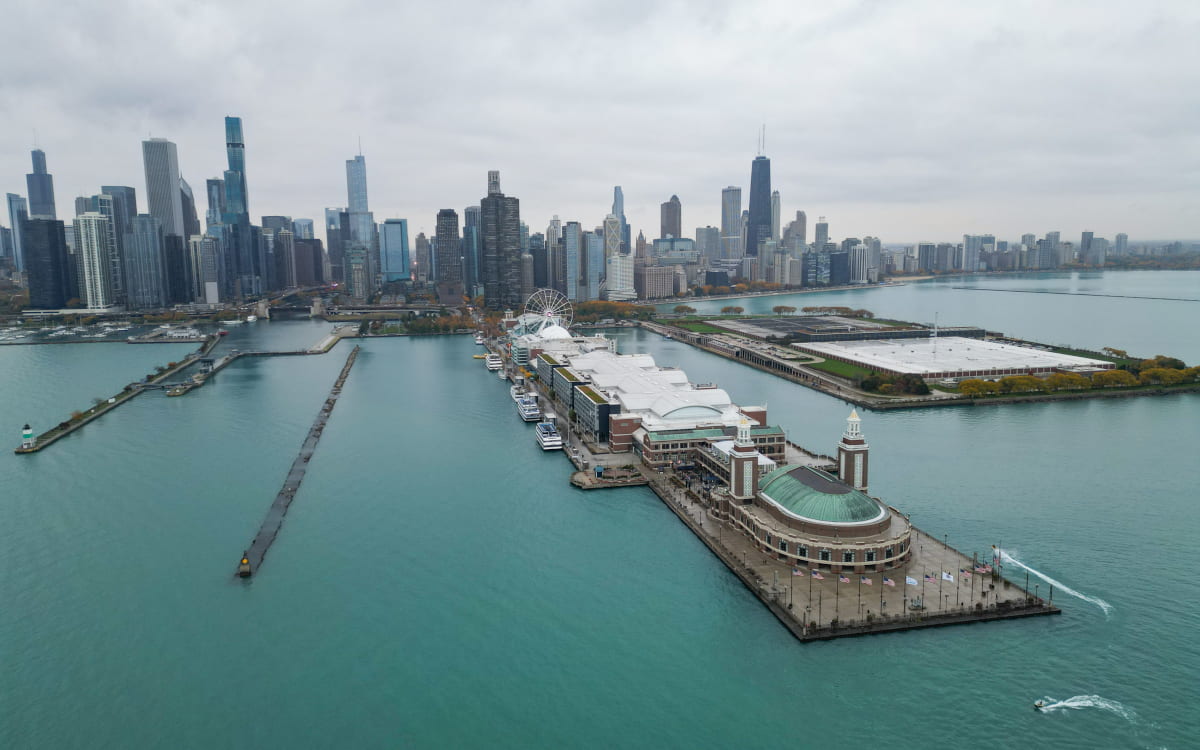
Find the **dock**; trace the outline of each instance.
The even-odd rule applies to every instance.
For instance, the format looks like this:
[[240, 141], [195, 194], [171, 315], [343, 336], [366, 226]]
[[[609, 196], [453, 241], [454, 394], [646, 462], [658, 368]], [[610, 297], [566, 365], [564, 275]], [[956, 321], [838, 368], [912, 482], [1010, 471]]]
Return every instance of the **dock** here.
[[279, 491], [269, 509], [258, 532], [247, 549], [239, 559], [237, 575], [241, 577], [250, 577], [259, 569], [266, 554], [279, 532], [286, 514], [304, 478], [308, 463], [315, 451], [328, 419], [334, 408], [361, 348], [356, 345], [349, 355], [327, 398], [316, 417]]
[[[907, 567], [870, 575], [873, 584], [863, 586], [860, 573], [845, 573], [850, 583], [840, 583], [838, 572], [820, 571], [822, 578], [816, 581], [805, 568], [796, 576], [794, 568], [767, 555], [750, 537], [732, 527], [707, 506], [701, 494], [667, 471], [652, 477], [648, 485], [660, 499], [767, 608], [796, 639], [807, 642], [932, 627], [1061, 614], [1053, 602], [1053, 590], [1048, 599], [999, 575], [973, 573], [966, 579], [959, 571], [972, 571], [976, 560], [913, 526], [914, 559]], [[887, 587], [881, 582], [885, 574], [896, 585]], [[940, 573], [949, 572], [955, 580], [947, 583]], [[905, 583], [908, 577], [920, 582], [914, 587]]]

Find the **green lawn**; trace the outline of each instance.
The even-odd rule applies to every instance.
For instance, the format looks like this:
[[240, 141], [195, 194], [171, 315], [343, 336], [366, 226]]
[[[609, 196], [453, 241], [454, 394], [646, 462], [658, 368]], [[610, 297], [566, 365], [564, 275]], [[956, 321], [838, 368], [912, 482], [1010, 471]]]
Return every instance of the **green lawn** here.
[[860, 366], [832, 360], [827, 360], [817, 363], [805, 365], [805, 366], [851, 380], [856, 380], [872, 374], [872, 370]]
[[710, 324], [698, 321], [688, 321], [673, 323], [676, 327], [699, 333], [728, 333], [726, 330]]

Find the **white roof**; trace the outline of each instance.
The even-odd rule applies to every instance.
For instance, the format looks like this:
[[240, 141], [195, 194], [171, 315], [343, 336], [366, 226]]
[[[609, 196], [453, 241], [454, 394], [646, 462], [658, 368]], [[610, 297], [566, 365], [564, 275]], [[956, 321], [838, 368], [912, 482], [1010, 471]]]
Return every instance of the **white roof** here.
[[1043, 369], [1060, 367], [1093, 366], [1111, 367], [1109, 362], [987, 340], [962, 337], [940, 337], [935, 340], [931, 338], [828, 342], [796, 344], [797, 348], [819, 354], [827, 354], [849, 359], [866, 367], [876, 367], [896, 372], [924, 375], [928, 373], [969, 373], [994, 370], [1027, 369]]

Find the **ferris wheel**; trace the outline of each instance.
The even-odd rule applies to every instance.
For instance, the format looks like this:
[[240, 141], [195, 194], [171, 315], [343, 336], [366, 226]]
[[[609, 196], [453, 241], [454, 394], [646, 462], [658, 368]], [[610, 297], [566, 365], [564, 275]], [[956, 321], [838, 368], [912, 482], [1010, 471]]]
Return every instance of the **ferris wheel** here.
[[526, 315], [534, 315], [545, 319], [548, 323], [555, 322], [565, 328], [569, 327], [573, 321], [573, 307], [565, 295], [553, 289], [537, 289], [526, 301], [524, 311]]

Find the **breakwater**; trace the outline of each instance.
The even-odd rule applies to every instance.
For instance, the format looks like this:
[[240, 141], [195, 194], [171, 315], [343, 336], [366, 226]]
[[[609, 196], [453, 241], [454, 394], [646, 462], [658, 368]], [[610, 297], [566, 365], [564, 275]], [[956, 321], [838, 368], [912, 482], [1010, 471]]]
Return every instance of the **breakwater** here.
[[250, 577], [257, 571], [280, 529], [286, 514], [305, 476], [308, 463], [315, 451], [328, 419], [335, 406], [344, 384], [355, 362], [361, 347], [355, 346], [348, 357], [326, 400], [317, 415], [283, 483], [251, 544], [244, 553], [238, 565], [237, 574], [242, 577]]

